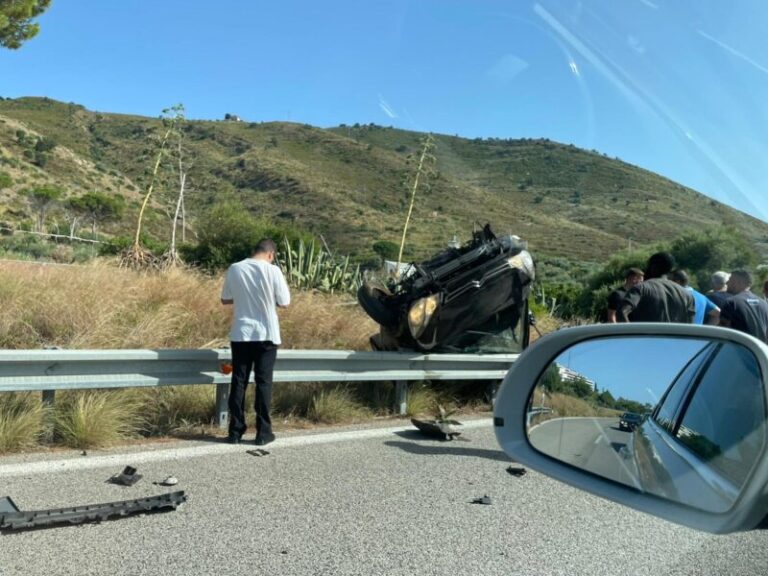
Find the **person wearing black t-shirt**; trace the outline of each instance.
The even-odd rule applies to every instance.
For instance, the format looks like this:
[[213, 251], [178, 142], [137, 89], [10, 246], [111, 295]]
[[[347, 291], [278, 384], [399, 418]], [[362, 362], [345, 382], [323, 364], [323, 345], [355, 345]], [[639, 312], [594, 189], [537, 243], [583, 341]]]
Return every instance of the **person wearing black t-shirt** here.
[[[623, 285], [617, 288], [609, 295], [606, 316], [606, 323], [615, 323], [624, 321], [619, 312], [622, 301], [630, 289], [643, 281], [644, 276], [644, 272], [638, 268], [629, 268], [625, 274], [625, 281]], [[633, 319], [630, 316], [630, 321]]]
[[681, 286], [666, 278], [666, 274], [672, 271], [675, 265], [675, 261], [671, 254], [664, 252], [654, 253], [649, 259], [645, 274], [646, 280], [630, 289], [622, 301], [620, 311], [624, 321], [643, 322], [693, 323], [695, 315], [695, 304], [693, 296]]
[[768, 303], [751, 292], [752, 278], [751, 274], [745, 270], [735, 270], [731, 274], [727, 284], [729, 293], [734, 294], [723, 306], [721, 310], [720, 324], [749, 334], [768, 344]]

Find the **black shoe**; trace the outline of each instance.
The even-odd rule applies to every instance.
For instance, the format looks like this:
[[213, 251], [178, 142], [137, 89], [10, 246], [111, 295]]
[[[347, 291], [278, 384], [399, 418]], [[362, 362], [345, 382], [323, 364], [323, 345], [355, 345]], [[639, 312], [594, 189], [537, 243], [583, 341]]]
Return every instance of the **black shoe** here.
[[232, 444], [240, 444], [241, 442], [241, 436], [236, 434], [230, 434], [227, 438], [227, 443]]
[[275, 440], [275, 434], [264, 434], [256, 437], [255, 441], [255, 445], [262, 446], [270, 443]]

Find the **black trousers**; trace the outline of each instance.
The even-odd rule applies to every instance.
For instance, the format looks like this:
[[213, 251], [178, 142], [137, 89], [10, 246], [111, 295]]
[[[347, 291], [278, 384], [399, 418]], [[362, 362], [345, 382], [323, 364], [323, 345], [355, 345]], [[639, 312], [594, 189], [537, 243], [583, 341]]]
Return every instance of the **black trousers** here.
[[273, 378], [273, 370], [277, 353], [277, 345], [268, 340], [257, 342], [231, 342], [232, 362], [233, 367], [229, 399], [229, 435], [243, 436], [247, 428], [245, 417], [245, 395], [251, 371], [253, 370], [256, 390], [255, 404], [256, 418], [256, 437], [272, 435], [272, 429], [270, 412]]

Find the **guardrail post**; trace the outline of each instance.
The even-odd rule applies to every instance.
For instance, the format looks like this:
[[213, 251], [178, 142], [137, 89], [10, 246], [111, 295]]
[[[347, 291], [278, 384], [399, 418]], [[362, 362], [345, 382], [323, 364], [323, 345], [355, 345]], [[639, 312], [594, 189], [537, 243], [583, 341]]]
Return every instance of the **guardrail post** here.
[[54, 404], [55, 400], [55, 390], [42, 390], [42, 400], [43, 404], [47, 407], [52, 408]]
[[396, 413], [402, 415], [406, 414], [407, 410], [407, 399], [408, 383], [405, 381], [396, 381], [395, 398], [395, 409]]
[[228, 407], [229, 385], [228, 383], [216, 384], [216, 404], [215, 423], [218, 427], [223, 429], [228, 427]]
[[43, 407], [49, 411], [44, 423], [42, 436], [45, 441], [49, 441], [53, 439], [54, 432], [53, 415], [53, 411], [55, 400], [55, 390], [42, 390], [42, 399]]
[[492, 408], [495, 407], [496, 398], [497, 396], [500, 383], [499, 381], [489, 381], [486, 391], [486, 396]]

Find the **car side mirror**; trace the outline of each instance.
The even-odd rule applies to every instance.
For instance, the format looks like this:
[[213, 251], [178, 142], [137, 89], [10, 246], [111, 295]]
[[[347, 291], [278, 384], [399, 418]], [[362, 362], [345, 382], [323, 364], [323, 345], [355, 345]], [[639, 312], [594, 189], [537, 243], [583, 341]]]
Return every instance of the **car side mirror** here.
[[730, 329], [680, 324], [625, 324], [588, 326], [563, 330], [543, 337], [522, 354], [504, 380], [493, 408], [497, 439], [507, 454], [517, 461], [554, 478], [597, 495], [671, 521], [716, 534], [757, 528], [768, 515], [768, 413], [766, 406], [768, 347], [754, 338]]

